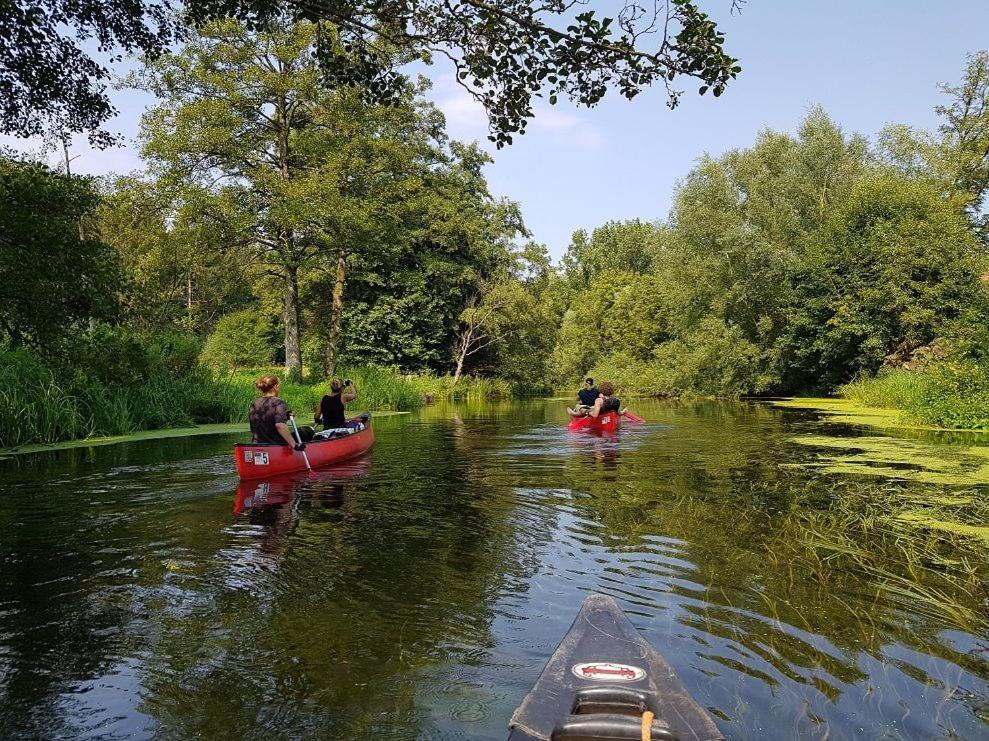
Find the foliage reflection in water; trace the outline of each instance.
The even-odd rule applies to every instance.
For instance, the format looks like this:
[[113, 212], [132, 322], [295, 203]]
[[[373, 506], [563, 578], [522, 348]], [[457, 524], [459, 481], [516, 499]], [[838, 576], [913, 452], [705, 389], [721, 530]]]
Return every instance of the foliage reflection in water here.
[[[974, 437], [955, 444], [932, 433], [915, 433], [908, 444], [851, 426], [824, 423], [808, 412], [748, 404], [637, 403], [649, 423], [611, 438], [565, 432], [562, 406], [557, 401], [427, 408], [414, 417], [381, 419], [373, 457], [293, 478], [236, 484], [226, 437], [154, 441], [14, 459], [0, 464], [5, 493], [0, 510], [0, 736], [175, 737], [504, 738], [505, 725], [589, 591], [611, 593], [730, 737], [984, 738], [989, 729], [989, 617], [985, 539], [931, 524], [985, 525], [985, 485], [968, 477], [987, 443]], [[879, 456], [872, 471], [836, 470], [828, 458], [869, 455]], [[965, 481], [940, 483], [896, 473], [918, 469], [967, 473]], [[896, 460], [899, 444], [907, 454], [922, 447], [924, 465]]]

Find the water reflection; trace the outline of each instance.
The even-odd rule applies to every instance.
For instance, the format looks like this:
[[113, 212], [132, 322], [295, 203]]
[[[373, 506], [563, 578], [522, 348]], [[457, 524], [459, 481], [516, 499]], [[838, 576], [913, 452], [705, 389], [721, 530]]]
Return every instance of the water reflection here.
[[[0, 737], [147, 737], [504, 738], [505, 724], [589, 591], [614, 595], [731, 738], [985, 738], [989, 729], [989, 615], [986, 550], [981, 540], [888, 517], [890, 506], [926, 511], [950, 501], [969, 525], [980, 515], [987, 488], [969, 479], [959, 485], [821, 470], [822, 447], [800, 443], [808, 436], [862, 437], [876, 451], [876, 432], [827, 426], [811, 414], [749, 404], [637, 403], [650, 424], [625, 428], [612, 437], [567, 433], [562, 404], [534, 402], [429, 408], [416, 418], [380, 418], [373, 457], [319, 471], [238, 485], [229, 456], [233, 437], [149, 442], [0, 462]], [[924, 456], [973, 457], [980, 440], [946, 441], [925, 438]]]

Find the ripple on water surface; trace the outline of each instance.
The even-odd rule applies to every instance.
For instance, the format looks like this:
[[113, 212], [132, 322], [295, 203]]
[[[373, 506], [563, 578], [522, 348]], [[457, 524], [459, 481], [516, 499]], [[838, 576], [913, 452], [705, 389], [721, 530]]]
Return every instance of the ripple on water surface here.
[[[929, 524], [950, 509], [948, 520], [978, 528], [986, 491], [979, 481], [928, 480], [904, 474], [891, 450], [922, 447], [928, 473], [972, 473], [979, 444], [915, 437], [907, 444], [850, 427], [835, 432], [811, 414], [748, 404], [637, 403], [650, 424], [626, 428], [614, 437], [567, 433], [560, 404], [534, 403], [429, 408], [416, 417], [379, 419], [373, 456], [322, 472], [240, 485], [232, 473], [228, 437], [151, 441], [4, 461], [0, 477], [0, 737], [123, 737], [504, 738], [506, 723], [589, 592], [612, 594], [730, 738], [985, 738], [989, 732], [989, 643], [985, 541]], [[882, 516], [892, 502], [898, 515], [924, 514], [925, 522]]]

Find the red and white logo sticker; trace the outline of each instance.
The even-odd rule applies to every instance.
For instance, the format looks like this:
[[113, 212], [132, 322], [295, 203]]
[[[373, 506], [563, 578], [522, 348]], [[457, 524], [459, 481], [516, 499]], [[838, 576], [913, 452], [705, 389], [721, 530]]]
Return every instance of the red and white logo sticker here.
[[609, 662], [586, 662], [577, 664], [572, 667], [572, 673], [579, 678], [598, 681], [625, 682], [633, 682], [645, 678], [645, 671], [639, 667]]

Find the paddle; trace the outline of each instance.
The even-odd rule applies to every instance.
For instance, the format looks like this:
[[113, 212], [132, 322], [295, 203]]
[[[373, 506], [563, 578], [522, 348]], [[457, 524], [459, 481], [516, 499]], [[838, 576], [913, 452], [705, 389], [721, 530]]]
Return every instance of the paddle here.
[[[293, 414], [289, 414], [289, 420], [291, 421], [297, 443], [301, 446], [303, 445], [299, 431], [295, 421]], [[307, 469], [311, 470], [312, 468], [307, 455], [304, 449], [298, 451], [301, 452], [306, 463]]]
[[623, 415], [626, 420], [631, 423], [638, 424], [644, 423], [646, 421], [644, 419], [626, 410]]

